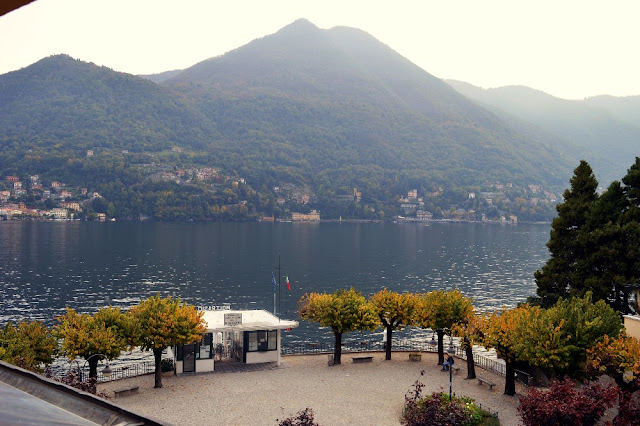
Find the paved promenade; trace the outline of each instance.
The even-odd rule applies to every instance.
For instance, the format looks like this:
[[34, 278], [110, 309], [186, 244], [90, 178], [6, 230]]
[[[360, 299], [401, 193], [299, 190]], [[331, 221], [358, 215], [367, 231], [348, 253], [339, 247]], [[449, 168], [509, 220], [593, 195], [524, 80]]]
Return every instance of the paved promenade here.
[[[257, 371], [213, 373], [163, 378], [163, 389], [154, 389], [153, 374], [98, 385], [100, 389], [112, 394], [112, 390], [135, 384], [140, 386], [139, 393], [115, 398], [113, 402], [137, 412], [171, 424], [210, 425], [277, 425], [277, 419], [284, 419], [307, 407], [311, 407], [315, 414], [315, 420], [322, 425], [398, 425], [406, 393], [417, 379], [425, 384], [424, 394], [449, 389], [449, 373], [440, 371], [435, 353], [422, 353], [422, 362], [409, 362], [407, 353], [395, 352], [391, 361], [384, 361], [384, 353], [373, 353], [373, 362], [353, 364], [351, 354], [342, 354], [342, 365], [327, 367], [327, 355], [286, 356], [280, 368], [271, 368]], [[479, 386], [477, 380], [466, 380], [466, 363], [458, 358], [456, 365], [461, 371], [453, 375], [453, 393], [472, 397], [493, 412], [498, 412], [501, 425], [518, 425], [517, 407], [518, 397], [503, 396], [504, 378], [476, 367], [476, 374], [491, 380], [498, 385], [491, 390], [485, 385]], [[517, 387], [517, 393], [527, 392], [521, 387]]]

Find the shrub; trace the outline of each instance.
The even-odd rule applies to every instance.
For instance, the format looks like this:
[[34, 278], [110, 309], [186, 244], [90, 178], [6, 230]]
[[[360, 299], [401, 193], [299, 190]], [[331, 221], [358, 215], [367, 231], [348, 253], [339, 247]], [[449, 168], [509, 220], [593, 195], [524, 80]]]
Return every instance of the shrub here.
[[448, 425], [454, 426], [459, 425], [466, 426], [499, 424], [487, 411], [481, 409], [472, 398], [454, 396], [451, 400], [448, 394], [440, 392], [435, 392], [429, 396], [422, 398], [422, 390], [424, 385], [417, 380], [413, 389], [405, 398], [405, 407], [403, 413], [402, 424], [409, 426]]
[[108, 398], [107, 394], [103, 391], [97, 393], [97, 380], [94, 376], [83, 380], [81, 374], [74, 370], [70, 370], [62, 377], [54, 377], [49, 366], [45, 371], [45, 377], [78, 389], [82, 391], [90, 393], [103, 398]]
[[161, 360], [161, 372], [169, 372], [174, 370], [174, 363], [173, 359], [169, 358], [165, 358]]
[[594, 382], [579, 389], [574, 382], [567, 378], [563, 381], [553, 381], [549, 391], [543, 391], [531, 388], [526, 396], [520, 397], [520, 403], [518, 410], [525, 426], [542, 424], [551, 425], [595, 425], [607, 409], [613, 406], [619, 393], [614, 386], [603, 386]]

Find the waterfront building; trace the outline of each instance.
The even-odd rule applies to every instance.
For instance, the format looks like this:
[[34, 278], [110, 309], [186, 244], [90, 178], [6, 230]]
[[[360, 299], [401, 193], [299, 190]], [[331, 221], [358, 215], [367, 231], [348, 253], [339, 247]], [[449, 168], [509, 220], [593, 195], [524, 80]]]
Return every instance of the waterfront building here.
[[173, 349], [176, 359], [176, 374], [213, 371], [217, 362], [250, 364], [275, 362], [280, 366], [281, 358], [281, 331], [299, 327], [297, 321], [281, 319], [265, 310], [244, 310], [214, 309], [204, 311], [203, 318], [206, 324], [206, 331], [200, 341], [187, 345], [178, 346]]
[[319, 222], [320, 220], [320, 213], [316, 210], [310, 210], [312, 211], [308, 214], [299, 213], [295, 212], [292, 212], [292, 221], [295, 222]]

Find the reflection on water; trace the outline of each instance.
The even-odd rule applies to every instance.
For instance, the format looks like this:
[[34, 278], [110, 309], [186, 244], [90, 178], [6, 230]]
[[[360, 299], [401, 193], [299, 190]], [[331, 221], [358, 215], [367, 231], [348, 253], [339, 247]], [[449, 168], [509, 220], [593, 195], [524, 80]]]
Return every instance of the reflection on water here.
[[[34, 318], [49, 323], [68, 306], [82, 312], [92, 312], [105, 305], [128, 307], [142, 299], [158, 293], [175, 296], [195, 305], [231, 303], [234, 308], [260, 308], [273, 311], [272, 272], [278, 277], [278, 252], [282, 266], [282, 296], [279, 309], [287, 318], [295, 318], [296, 302], [302, 294], [313, 291], [320, 292], [353, 286], [368, 296], [384, 287], [397, 291], [425, 292], [435, 289], [459, 288], [473, 299], [476, 307], [483, 310], [515, 305], [536, 292], [533, 274], [547, 259], [548, 226], [530, 225], [507, 226], [472, 224], [343, 224], [189, 223], [109, 223], [49, 222], [40, 223], [0, 221], [0, 323]], [[315, 325], [302, 323], [300, 328], [286, 334], [285, 341], [289, 343], [330, 338], [329, 334]], [[287, 292], [284, 283], [285, 273], [291, 278], [292, 292]]]

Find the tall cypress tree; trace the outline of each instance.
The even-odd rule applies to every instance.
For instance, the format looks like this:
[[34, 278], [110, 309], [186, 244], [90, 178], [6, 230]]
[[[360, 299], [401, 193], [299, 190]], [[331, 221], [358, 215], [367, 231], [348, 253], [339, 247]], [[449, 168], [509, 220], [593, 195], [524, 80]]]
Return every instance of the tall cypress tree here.
[[622, 285], [625, 284], [627, 272], [625, 231], [620, 221], [623, 214], [628, 208], [628, 203], [620, 182], [614, 181], [592, 206], [587, 217], [587, 222], [578, 235], [578, 244], [582, 253], [582, 257], [576, 261], [571, 281], [573, 286], [571, 290], [572, 295], [581, 296], [587, 291], [592, 291], [594, 300], [605, 300], [613, 307], [620, 311], [625, 311], [624, 294]]
[[629, 207], [623, 219], [625, 223], [633, 222], [640, 223], [640, 157], [636, 157], [635, 162], [629, 169], [622, 181], [624, 184], [623, 191], [629, 204]]
[[538, 271], [534, 274], [537, 286], [537, 293], [542, 299], [542, 305], [547, 307], [552, 305], [561, 297], [566, 298], [576, 286], [573, 280], [576, 263], [584, 256], [584, 247], [579, 242], [578, 238], [581, 231], [587, 222], [588, 214], [598, 197], [596, 191], [598, 183], [589, 164], [583, 159], [575, 170], [570, 182], [572, 188], [565, 190], [563, 195], [564, 201], [556, 206], [559, 215], [553, 220], [549, 241], [547, 245], [551, 256], [547, 263]]

